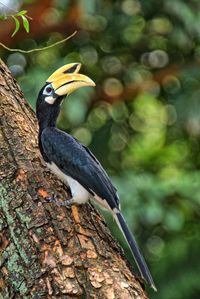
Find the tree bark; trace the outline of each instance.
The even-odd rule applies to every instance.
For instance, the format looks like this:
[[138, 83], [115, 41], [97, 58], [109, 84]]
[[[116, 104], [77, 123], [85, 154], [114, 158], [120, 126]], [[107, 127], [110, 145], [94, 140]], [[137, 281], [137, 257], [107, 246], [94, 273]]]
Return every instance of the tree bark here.
[[67, 189], [48, 171], [42, 161], [38, 150], [37, 139], [38, 128], [34, 112], [24, 99], [21, 91], [4, 63], [0, 60], [0, 298], [90, 298], [127, 299], [132, 298], [143, 299], [147, 298], [139, 281], [132, 272], [130, 267], [125, 259], [122, 251], [110, 234], [102, 218], [90, 203], [79, 207], [75, 206], [69, 209], [47, 202], [46, 197], [58, 194], [62, 200], [68, 197]]

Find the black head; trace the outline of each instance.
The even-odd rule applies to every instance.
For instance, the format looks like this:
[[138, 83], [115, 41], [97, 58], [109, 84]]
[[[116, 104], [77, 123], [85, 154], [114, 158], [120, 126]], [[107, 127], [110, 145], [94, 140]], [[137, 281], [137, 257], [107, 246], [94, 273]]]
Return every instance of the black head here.
[[53, 88], [51, 83], [46, 83], [41, 89], [38, 95], [37, 101], [36, 104], [36, 114], [38, 118], [40, 113], [40, 112], [44, 111], [44, 110], [52, 107], [53, 108], [60, 105], [61, 104], [64, 97], [65, 96], [60, 96], [57, 94], [55, 92]]
[[88, 77], [84, 75], [78, 73], [80, 69], [81, 65], [78, 63], [72, 63], [64, 66], [55, 71], [47, 80], [45, 84], [40, 91], [37, 100], [36, 109], [36, 113], [39, 123], [40, 129], [49, 126], [55, 126], [56, 119], [60, 110], [60, 106], [64, 98], [75, 90], [83, 86], [95, 86], [95, 83]]

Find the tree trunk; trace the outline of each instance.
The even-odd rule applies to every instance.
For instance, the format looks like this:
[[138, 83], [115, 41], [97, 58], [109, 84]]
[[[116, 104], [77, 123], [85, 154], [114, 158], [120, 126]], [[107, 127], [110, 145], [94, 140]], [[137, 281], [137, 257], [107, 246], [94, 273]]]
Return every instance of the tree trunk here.
[[120, 248], [110, 234], [102, 218], [90, 203], [79, 207], [73, 206], [70, 210], [48, 202], [45, 198], [54, 194], [58, 194], [62, 200], [68, 197], [67, 189], [47, 170], [42, 161], [38, 150], [37, 139], [38, 128], [35, 114], [24, 99], [22, 93], [4, 63], [0, 60], [0, 298], [101, 298], [118, 298], [122, 299], [137, 298], [143, 299], [147, 298], [139, 282], [131, 271]]

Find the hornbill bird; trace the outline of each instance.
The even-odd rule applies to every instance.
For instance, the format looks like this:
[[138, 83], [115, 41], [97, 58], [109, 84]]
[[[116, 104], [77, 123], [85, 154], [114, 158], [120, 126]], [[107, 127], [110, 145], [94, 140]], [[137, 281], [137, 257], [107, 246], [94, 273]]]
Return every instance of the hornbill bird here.
[[120, 210], [119, 198], [116, 190], [107, 174], [100, 163], [87, 147], [82, 144], [70, 135], [56, 128], [56, 121], [59, 114], [61, 105], [64, 98], [75, 90], [83, 86], [95, 86], [95, 83], [88, 77], [78, 73], [82, 64], [76, 63], [72, 63], [63, 66], [54, 72], [47, 80], [45, 84], [40, 91], [37, 100], [36, 109], [36, 113], [39, 125], [39, 148], [43, 158], [50, 170], [55, 174], [70, 188], [71, 194], [71, 198], [66, 201], [66, 205], [77, 204], [84, 204], [88, 199], [92, 198], [101, 206], [111, 211], [129, 246], [139, 269], [143, 279], [156, 291], [156, 288], [150, 272], [133, 236], [128, 227]]

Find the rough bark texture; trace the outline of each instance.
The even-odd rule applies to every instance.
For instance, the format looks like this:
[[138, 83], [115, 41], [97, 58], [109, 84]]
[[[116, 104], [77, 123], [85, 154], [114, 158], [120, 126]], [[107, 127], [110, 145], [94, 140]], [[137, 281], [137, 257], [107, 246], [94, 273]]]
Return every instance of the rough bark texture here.
[[37, 123], [34, 113], [24, 99], [22, 93], [11, 76], [5, 65], [0, 60], [0, 298], [105, 298], [112, 299], [147, 298], [140, 284], [127, 265], [122, 252], [110, 234], [102, 218], [90, 204], [78, 207], [74, 206], [70, 210], [48, 202], [44, 199], [56, 192], [62, 200], [68, 196], [66, 188], [46, 169], [41, 160], [37, 144]]

